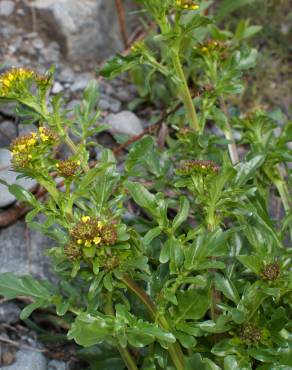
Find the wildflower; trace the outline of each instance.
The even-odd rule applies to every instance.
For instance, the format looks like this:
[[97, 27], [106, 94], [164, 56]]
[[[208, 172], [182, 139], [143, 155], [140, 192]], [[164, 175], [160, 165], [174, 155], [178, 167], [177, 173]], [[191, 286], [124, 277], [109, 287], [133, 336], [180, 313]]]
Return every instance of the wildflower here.
[[57, 134], [53, 132], [50, 128], [48, 128], [41, 126], [43, 127], [39, 127], [39, 136], [42, 142], [47, 143], [53, 143], [57, 141], [58, 139], [58, 138]]
[[261, 273], [262, 279], [265, 280], [273, 281], [277, 279], [280, 273], [280, 267], [278, 263], [277, 262], [273, 262], [266, 265], [264, 267]]
[[21, 68], [13, 68], [0, 76], [0, 97], [9, 97], [12, 95], [16, 94], [24, 87], [26, 83], [34, 78], [35, 74], [32, 70], [25, 69]]
[[27, 153], [29, 152], [36, 146], [37, 142], [37, 134], [33, 132], [29, 134], [18, 137], [11, 142], [10, 148], [13, 154], [13, 155], [21, 153]]
[[223, 52], [226, 48], [226, 44], [225, 43], [214, 40], [208, 40], [203, 44], [199, 45], [198, 50], [202, 53], [204, 54], [209, 53], [215, 51]]
[[60, 175], [66, 178], [71, 177], [73, 177], [76, 173], [80, 165], [80, 161], [72, 160], [73, 159], [68, 159], [66, 160], [60, 160], [56, 165], [56, 167]]
[[259, 329], [254, 325], [250, 323], [246, 323], [248, 324], [245, 324], [240, 333], [240, 336], [244, 343], [245, 342], [247, 344], [255, 343], [259, 342], [262, 338], [262, 331]]
[[88, 216], [83, 216], [79, 222], [74, 226], [70, 232], [71, 237], [73, 242], [79, 245], [84, 247], [88, 247], [106, 245], [112, 245], [116, 243], [117, 239], [117, 234], [116, 229], [112, 223], [107, 224], [103, 221], [96, 218], [92, 218]]
[[138, 41], [134, 43], [131, 47], [131, 52], [134, 53], [142, 52], [145, 47], [144, 41], [142, 40], [143, 41]]
[[216, 173], [219, 171], [219, 167], [215, 162], [207, 160], [186, 160], [188, 161], [184, 161], [181, 167], [177, 172], [181, 175], [197, 175], [195, 174], [207, 175], [211, 174]]
[[82, 252], [79, 246], [73, 243], [70, 243], [64, 247], [64, 251], [65, 255], [71, 260], [74, 261], [76, 260], [82, 256]]
[[179, 8], [187, 10], [197, 10], [199, 7], [199, 5], [193, 1], [191, 0], [176, 0], [176, 4]]

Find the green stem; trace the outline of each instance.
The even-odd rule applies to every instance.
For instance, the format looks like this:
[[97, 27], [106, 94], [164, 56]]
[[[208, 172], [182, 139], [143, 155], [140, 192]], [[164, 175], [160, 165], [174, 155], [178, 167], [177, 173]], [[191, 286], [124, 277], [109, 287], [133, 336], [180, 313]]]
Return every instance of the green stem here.
[[[158, 323], [163, 329], [167, 331], [171, 331], [171, 327], [165, 317], [159, 314], [156, 307], [147, 294], [127, 275], [124, 275], [123, 280], [125, 284], [144, 304], [148, 310], [153, 320], [158, 322]], [[171, 358], [177, 370], [185, 370], [184, 363], [184, 356], [180, 346], [178, 342], [168, 345], [168, 351]]]
[[181, 63], [178, 50], [174, 50], [173, 53], [172, 59], [174, 67], [178, 76], [180, 80], [179, 89], [180, 87], [180, 94], [186, 109], [189, 122], [190, 126], [192, 127], [194, 131], [199, 132], [200, 132], [200, 127], [198, 119], [196, 112], [191, 95], [186, 79]]
[[[122, 346], [118, 345], [117, 346], [118, 350], [122, 358], [128, 369], [129, 370], [138, 370], [138, 368], [131, 355], [127, 348], [123, 348]], [[114, 313], [114, 311], [112, 305], [112, 294], [110, 293], [109, 292], [107, 302], [104, 308], [105, 313], [108, 315], [115, 316]]]
[[233, 165], [239, 163], [239, 157], [237, 148], [231, 126], [228, 119], [228, 111], [223, 97], [220, 97], [221, 106], [226, 118], [224, 133], [227, 140], [231, 142], [228, 146], [229, 153], [231, 161]]

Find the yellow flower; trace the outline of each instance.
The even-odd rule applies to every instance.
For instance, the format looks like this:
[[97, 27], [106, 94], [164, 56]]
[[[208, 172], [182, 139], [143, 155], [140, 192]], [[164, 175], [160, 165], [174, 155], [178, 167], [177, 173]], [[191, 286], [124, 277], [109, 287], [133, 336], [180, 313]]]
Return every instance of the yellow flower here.
[[90, 217], [88, 216], [85, 216], [81, 217], [82, 222], [86, 223], [86, 222], [90, 220]]
[[199, 7], [199, 5], [192, 0], [177, 0], [176, 3], [177, 6], [185, 10], [197, 10]]
[[100, 243], [101, 241], [101, 237], [95, 237], [93, 240], [93, 241], [96, 245]]

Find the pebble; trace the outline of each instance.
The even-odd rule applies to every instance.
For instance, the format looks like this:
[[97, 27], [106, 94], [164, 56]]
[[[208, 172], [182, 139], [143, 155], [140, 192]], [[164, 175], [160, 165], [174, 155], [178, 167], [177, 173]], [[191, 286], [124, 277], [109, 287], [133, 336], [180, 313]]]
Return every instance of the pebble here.
[[19, 350], [16, 354], [16, 359], [15, 361], [12, 365], [8, 366], [1, 367], [1, 370], [47, 370], [47, 361], [43, 354], [39, 352], [35, 351], [25, 350]]
[[94, 77], [89, 73], [82, 73], [77, 77], [75, 81], [71, 87], [71, 91], [74, 92], [81, 91], [85, 89], [90, 81]]
[[130, 111], [122, 111], [116, 114], [110, 114], [106, 119], [106, 123], [107, 123], [112, 127], [111, 131], [114, 133], [125, 134], [131, 136], [140, 135], [143, 131], [143, 127], [140, 119], [135, 114]]
[[21, 310], [20, 309], [15, 303], [11, 302], [5, 302], [1, 304], [0, 305], [0, 323], [3, 322], [9, 324], [14, 324], [19, 321], [19, 318]]
[[104, 97], [99, 100], [99, 108], [103, 111], [110, 111], [114, 113], [118, 113], [120, 111], [121, 107], [121, 102], [115, 99], [113, 99], [108, 97]]
[[[11, 152], [6, 149], [0, 149], [0, 179], [4, 180], [9, 184], [17, 184], [25, 188], [25, 189], [29, 189], [37, 183], [35, 181], [27, 178], [16, 179], [19, 174], [15, 172], [11, 169]], [[16, 200], [14, 196], [10, 193], [5, 185], [0, 184], [0, 208], [5, 207], [11, 204]]]
[[0, 3], [0, 16], [8, 17], [9, 16], [13, 14], [15, 7], [15, 3], [13, 1], [7, 0], [2, 0]]
[[43, 39], [37, 38], [32, 41], [32, 45], [36, 50], [40, 50], [40, 49], [44, 48], [44, 42], [41, 40]]
[[55, 81], [53, 85], [52, 92], [53, 94], [57, 94], [63, 91], [64, 89], [63, 85], [60, 82], [56, 81], [56, 83]]
[[61, 361], [53, 360], [51, 361], [50, 361], [48, 365], [48, 369], [46, 370], [67, 370], [68, 368], [65, 362]]
[[4, 121], [0, 123], [0, 148], [8, 148], [12, 140], [15, 138], [16, 134], [16, 125], [11, 121]]
[[66, 67], [62, 68], [58, 76], [57, 77], [60, 82], [65, 83], [70, 83], [74, 82], [75, 76], [74, 72], [73, 71], [70, 67]]

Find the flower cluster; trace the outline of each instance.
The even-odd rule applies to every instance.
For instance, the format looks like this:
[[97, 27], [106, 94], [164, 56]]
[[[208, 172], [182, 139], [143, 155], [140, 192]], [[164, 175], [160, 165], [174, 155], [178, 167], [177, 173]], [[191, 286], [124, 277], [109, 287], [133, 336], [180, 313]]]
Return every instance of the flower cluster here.
[[273, 262], [266, 265], [264, 267], [261, 273], [262, 278], [265, 280], [273, 281], [277, 279], [280, 273], [280, 267], [278, 263], [277, 262]]
[[39, 127], [39, 137], [42, 142], [50, 144], [55, 143], [58, 139], [58, 135], [51, 130], [51, 129], [44, 127]]
[[50, 128], [40, 127], [38, 133], [34, 132], [18, 137], [12, 141], [10, 145], [10, 149], [12, 153], [13, 158], [12, 163], [15, 168], [23, 168], [28, 167], [29, 163], [33, 158], [33, 154], [37, 148], [41, 145], [45, 143], [46, 144], [51, 144], [55, 143], [58, 139], [58, 137]]
[[145, 44], [143, 39], [142, 41], [138, 41], [134, 43], [131, 47], [131, 52], [134, 53], [138, 53], [143, 52], [144, 48], [145, 50]]
[[176, 0], [176, 6], [182, 9], [189, 10], [197, 10], [199, 7], [199, 5], [192, 0]]
[[22, 93], [24, 89], [26, 89], [28, 82], [34, 82], [38, 87], [43, 88], [47, 87], [50, 81], [50, 78], [42, 75], [40, 75], [33, 71], [28, 69], [20, 68], [13, 68], [0, 76], [0, 97], [8, 98], [12, 98]]
[[208, 41], [198, 47], [198, 50], [202, 52], [203, 53], [209, 53], [215, 51], [223, 52], [226, 48], [226, 44], [222, 42], [213, 40], [208, 40]]
[[219, 167], [215, 162], [207, 160], [188, 160], [183, 162], [182, 167], [177, 170], [178, 174], [183, 175], [198, 175], [196, 174], [207, 175], [217, 173], [218, 173], [219, 169]]
[[18, 137], [12, 141], [10, 147], [12, 154], [13, 157], [12, 162], [13, 166], [17, 168], [19, 167], [23, 168], [27, 166], [32, 158], [32, 152], [35, 147], [36, 147], [38, 142], [37, 137], [37, 133], [34, 133], [34, 132], [29, 134]]
[[56, 168], [57, 168], [59, 174], [65, 178], [69, 178], [74, 176], [78, 170], [81, 163], [78, 159], [78, 161], [70, 159], [66, 159], [68, 160], [61, 160], [56, 164]]
[[96, 218], [92, 218], [88, 216], [83, 216], [79, 222], [74, 226], [70, 232], [71, 240], [74, 243], [83, 247], [89, 247], [101, 245], [107, 246], [115, 244], [117, 240], [117, 232], [115, 226], [111, 223], [107, 224], [103, 221]]

